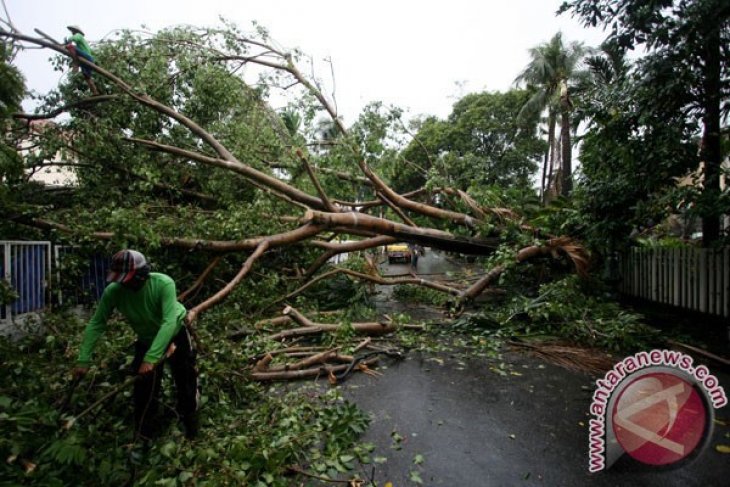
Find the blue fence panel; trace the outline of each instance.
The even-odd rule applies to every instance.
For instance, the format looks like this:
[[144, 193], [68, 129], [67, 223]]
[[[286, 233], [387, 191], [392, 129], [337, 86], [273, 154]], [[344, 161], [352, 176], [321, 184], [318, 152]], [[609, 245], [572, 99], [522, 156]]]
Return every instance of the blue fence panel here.
[[[106, 278], [110, 265], [110, 258], [106, 255], [99, 254], [90, 256], [80, 256], [84, 263], [80, 268], [76, 269], [77, 277], [70, 282], [66, 281], [61, 289], [61, 302], [66, 305], [93, 304], [99, 300], [106, 286]], [[57, 246], [56, 251], [56, 265], [60, 276], [65, 276], [69, 274], [64, 272], [64, 261], [75, 256], [78, 252], [77, 248], [66, 246]]]
[[2, 253], [0, 260], [0, 275], [18, 295], [17, 299], [1, 308], [0, 318], [7, 320], [13, 317], [31, 312], [43, 310], [48, 305], [48, 295], [50, 267], [50, 244], [46, 242], [7, 242], [0, 242]]
[[87, 295], [93, 302], [97, 302], [101, 297], [106, 286], [106, 276], [109, 270], [110, 264], [110, 260], [108, 256], [104, 255], [96, 255], [90, 260], [89, 267], [82, 277], [81, 284], [83, 289], [87, 290]]
[[48, 246], [41, 244], [20, 244], [11, 246], [11, 284], [18, 292], [19, 298], [11, 304], [11, 313], [16, 316], [22, 314], [43, 309], [46, 305], [46, 293], [48, 258]]

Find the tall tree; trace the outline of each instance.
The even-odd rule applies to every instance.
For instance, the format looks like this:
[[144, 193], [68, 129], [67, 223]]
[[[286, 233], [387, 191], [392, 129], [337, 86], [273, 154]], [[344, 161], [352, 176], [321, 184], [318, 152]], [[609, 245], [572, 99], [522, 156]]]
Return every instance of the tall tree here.
[[560, 11], [570, 11], [581, 18], [586, 25], [612, 27], [608, 42], [623, 51], [642, 45], [647, 49], [646, 74], [657, 81], [654, 105], [681, 106], [687, 117], [699, 119], [703, 126], [700, 156], [703, 163], [703, 197], [700, 203], [703, 219], [703, 245], [709, 245], [718, 240], [720, 233], [720, 175], [723, 156], [720, 135], [722, 112], [728, 113], [730, 88], [730, 3], [723, 0], [668, 0], [648, 2], [641, 0], [573, 0], [564, 3]]
[[585, 221], [585, 236], [601, 254], [605, 254], [623, 243], [632, 229], [646, 224], [648, 220], [661, 221], [681, 197], [675, 194], [676, 180], [697, 166], [696, 141], [696, 125], [687, 120], [683, 113], [670, 106], [656, 104], [656, 79], [647, 75], [647, 68], [644, 62], [629, 64], [620, 53], [603, 45], [601, 53], [585, 59], [593, 75], [576, 89], [577, 115], [588, 124], [586, 132], [582, 137], [581, 154], [581, 175], [575, 193], [576, 202]]
[[[463, 190], [494, 186], [504, 189], [511, 188], [530, 189], [532, 176], [536, 170], [544, 145], [537, 135], [537, 116], [521, 118], [517, 116], [530, 95], [526, 90], [513, 89], [505, 93], [487, 92], [469, 94], [454, 104], [452, 111], [446, 121], [426, 120], [420, 129], [417, 136], [402, 153], [406, 159], [417, 162], [419, 166], [430, 169], [430, 181], [432, 185], [453, 187]], [[406, 180], [405, 175], [414, 173], [414, 168], [401, 164], [396, 180]]]
[[529, 50], [531, 61], [522, 73], [514, 80], [518, 85], [524, 83], [533, 94], [523, 107], [521, 114], [526, 117], [548, 110], [548, 152], [544, 160], [542, 192], [546, 192], [545, 174], [549, 160], [551, 168], [557, 158], [555, 152], [556, 143], [555, 136], [558, 113], [561, 120], [560, 151], [561, 166], [560, 191], [563, 196], [569, 195], [572, 189], [572, 162], [571, 115], [573, 107], [570, 97], [571, 86], [581, 75], [581, 62], [587, 50], [580, 42], [563, 43], [562, 33], [558, 32], [550, 41]]

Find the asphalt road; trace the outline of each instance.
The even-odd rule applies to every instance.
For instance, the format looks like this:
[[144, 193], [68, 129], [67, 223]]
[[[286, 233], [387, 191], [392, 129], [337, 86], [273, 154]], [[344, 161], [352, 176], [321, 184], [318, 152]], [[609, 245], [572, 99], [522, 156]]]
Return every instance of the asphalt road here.
[[[595, 474], [588, 473], [588, 412], [595, 383], [593, 377], [565, 369], [522, 354], [508, 353], [501, 359], [509, 365], [505, 376], [493, 371], [503, 362], [484, 358], [467, 359], [442, 354], [409, 356], [405, 361], [391, 363], [379, 379], [358, 375], [345, 385], [344, 395], [370, 413], [373, 421], [363, 440], [373, 442], [377, 447], [373, 455], [388, 458], [384, 463], [374, 464], [374, 479], [381, 487], [390, 480], [394, 487], [418, 485], [410, 479], [414, 471], [426, 486], [635, 486], [724, 486], [730, 473], [730, 455], [714, 450], [716, 444], [730, 445], [730, 412], [727, 406], [717, 412], [713, 436], [707, 449], [692, 463], [671, 471], [659, 471], [621, 460], [607, 471]], [[730, 389], [730, 376], [712, 369], [726, 389]], [[370, 466], [361, 475], [372, 475]]]
[[468, 272], [470, 267], [456, 261], [448, 257], [444, 253], [431, 249], [427, 249], [425, 255], [420, 256], [415, 269], [410, 263], [400, 263], [388, 264], [384, 256], [381, 268], [383, 275], [395, 275], [404, 274], [412, 272], [425, 278], [429, 276], [440, 275], [453, 272]]
[[[717, 444], [730, 445], [730, 406], [718, 410], [709, 447], [692, 462], [671, 470], [658, 470], [643, 466], [625, 457], [608, 470], [595, 474], [588, 473], [588, 431], [589, 409], [596, 377], [568, 370], [524, 354], [507, 352], [499, 359], [440, 353], [429, 354], [411, 353], [406, 360], [377, 367], [384, 375], [376, 379], [359, 373], [343, 385], [343, 394], [371, 414], [372, 424], [362, 441], [374, 442], [380, 462], [363, 468], [360, 476], [373, 479], [381, 486], [390, 481], [394, 487], [418, 485], [417, 478], [426, 486], [635, 486], [727, 486], [730, 475], [730, 455], [714, 450]], [[431, 274], [459, 269], [455, 264], [436, 252], [430, 252], [419, 261], [418, 274]], [[383, 264], [384, 275], [392, 275], [409, 272], [409, 266]], [[730, 393], [730, 375], [708, 364], [726, 390]], [[389, 289], [382, 289], [378, 307], [399, 308], [388, 297]]]

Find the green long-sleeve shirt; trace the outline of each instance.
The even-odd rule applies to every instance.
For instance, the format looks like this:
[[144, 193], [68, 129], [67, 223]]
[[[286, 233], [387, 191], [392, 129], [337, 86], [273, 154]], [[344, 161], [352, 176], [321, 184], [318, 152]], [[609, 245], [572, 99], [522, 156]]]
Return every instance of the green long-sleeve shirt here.
[[86, 40], [83, 35], [79, 33], [75, 33], [68, 39], [75, 43], [77, 49], [81, 51], [90, 56], [92, 56], [91, 48]]
[[115, 309], [119, 310], [132, 327], [140, 340], [151, 345], [144, 358], [144, 362], [157, 363], [162, 358], [171, 340], [182, 327], [186, 313], [184, 306], [177, 301], [175, 283], [169, 276], [159, 273], [150, 273], [149, 278], [141, 289], [137, 291], [126, 288], [118, 283], [112, 283], [107, 286], [93, 316], [86, 327], [78, 359], [79, 365], [88, 365], [91, 361], [91, 355], [98, 339], [106, 331], [108, 318]]

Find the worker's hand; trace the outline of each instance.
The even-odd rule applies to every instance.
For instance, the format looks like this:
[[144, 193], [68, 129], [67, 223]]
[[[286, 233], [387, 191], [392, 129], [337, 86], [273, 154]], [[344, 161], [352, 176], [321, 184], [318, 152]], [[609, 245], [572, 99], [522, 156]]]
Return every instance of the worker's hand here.
[[89, 367], [77, 366], [72, 369], [72, 374], [74, 378], [79, 378], [79, 379], [85, 376], [88, 373]]
[[146, 362], [143, 362], [140, 366], [138, 370], [138, 374], [140, 375], [144, 375], [149, 373], [153, 371], [154, 367], [154, 364]]

